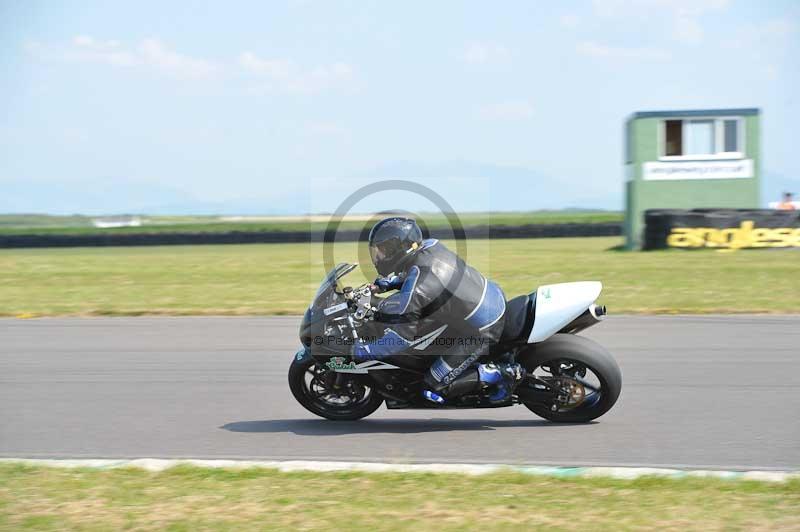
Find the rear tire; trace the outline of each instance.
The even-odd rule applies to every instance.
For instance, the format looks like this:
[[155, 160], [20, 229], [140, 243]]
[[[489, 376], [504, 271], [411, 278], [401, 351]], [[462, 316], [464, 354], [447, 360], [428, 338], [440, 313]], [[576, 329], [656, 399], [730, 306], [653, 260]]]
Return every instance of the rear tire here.
[[[304, 408], [320, 417], [337, 421], [351, 421], [360, 419], [369, 415], [380, 407], [384, 399], [374, 388], [364, 387], [369, 394], [361, 400], [351, 404], [331, 404], [314, 395], [312, 390], [310, 390], [306, 381], [306, 373], [314, 366], [320, 364], [310, 357], [301, 361], [293, 360], [288, 373], [289, 387], [294, 397]], [[344, 374], [349, 378], [353, 377]]]
[[584, 365], [594, 373], [601, 384], [599, 400], [587, 404], [579, 405], [573, 409], [553, 411], [550, 407], [541, 403], [523, 403], [526, 407], [539, 416], [551, 421], [573, 423], [588, 422], [601, 416], [613, 407], [621, 393], [622, 377], [620, 368], [610, 353], [602, 346], [587, 338], [570, 334], [557, 334], [540, 344], [536, 344], [516, 357], [530, 374], [537, 368], [552, 361], [561, 360], [575, 361]]

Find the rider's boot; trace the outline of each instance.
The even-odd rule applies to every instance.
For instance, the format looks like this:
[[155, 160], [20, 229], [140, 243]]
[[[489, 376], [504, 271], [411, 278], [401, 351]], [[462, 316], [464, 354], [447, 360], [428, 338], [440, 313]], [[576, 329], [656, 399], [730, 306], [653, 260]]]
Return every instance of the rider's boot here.
[[482, 388], [478, 373], [476, 368], [470, 368], [462, 373], [454, 380], [448, 384], [437, 381], [429, 375], [426, 375], [425, 380], [426, 387], [423, 391], [423, 397], [430, 401], [439, 404], [445, 403], [445, 398], [454, 398], [469, 393], [478, 393]]
[[484, 389], [491, 390], [488, 399], [490, 404], [502, 404], [508, 402], [516, 386], [524, 379], [525, 371], [519, 363], [509, 364], [486, 363], [488, 364], [478, 364], [477, 368], [471, 368], [465, 371], [452, 382], [445, 384], [427, 376], [425, 380], [427, 387], [423, 392], [423, 397], [437, 404], [445, 404], [445, 398], [457, 397], [469, 393], [476, 393]]
[[477, 370], [481, 384], [487, 387], [495, 387], [488, 397], [490, 404], [501, 404], [507, 402], [510, 398], [516, 386], [521, 382], [525, 375], [525, 371], [520, 364], [516, 363], [512, 364], [501, 364], [490, 363], [478, 365]]
[[477, 371], [473, 364], [478, 358], [484, 354], [485, 349], [480, 349], [470, 355], [458, 353], [439, 357], [431, 366], [424, 379], [423, 397], [430, 401], [440, 404], [444, 403], [447, 397], [451, 398], [468, 393], [478, 393], [481, 389], [481, 385]]

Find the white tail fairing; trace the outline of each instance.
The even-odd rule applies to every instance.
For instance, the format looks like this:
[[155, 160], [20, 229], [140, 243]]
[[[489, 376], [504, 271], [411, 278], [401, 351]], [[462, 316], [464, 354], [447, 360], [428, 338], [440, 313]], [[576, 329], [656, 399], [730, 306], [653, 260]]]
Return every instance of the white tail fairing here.
[[564, 283], [541, 286], [537, 289], [535, 307], [535, 321], [527, 343], [542, 342], [563, 328], [587, 310], [598, 298], [602, 289], [602, 283], [597, 281], [584, 281], [580, 282]]

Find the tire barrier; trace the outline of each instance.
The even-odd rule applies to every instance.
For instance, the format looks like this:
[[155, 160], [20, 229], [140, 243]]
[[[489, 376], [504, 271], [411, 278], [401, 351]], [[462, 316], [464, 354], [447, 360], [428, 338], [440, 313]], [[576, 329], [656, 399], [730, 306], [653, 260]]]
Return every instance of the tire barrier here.
[[643, 249], [648, 250], [670, 248], [706, 248], [729, 249], [754, 248], [783, 248], [800, 247], [800, 212], [762, 209], [697, 209], [685, 210], [663, 209], [653, 209], [645, 211], [645, 232]]
[[[326, 231], [285, 231], [265, 232], [232, 231], [228, 232], [185, 233], [105, 233], [70, 235], [38, 234], [20, 235], [0, 235], [0, 248], [84, 247], [228, 244], [281, 243], [298, 243], [321, 242], [325, 240]], [[516, 226], [477, 226], [464, 228], [467, 239], [494, 239], [617, 236], [622, 235], [622, 223], [564, 223], [562, 224], [536, 224]], [[365, 241], [368, 231], [354, 230], [340, 230], [335, 235], [335, 242]], [[445, 239], [454, 238], [450, 229], [432, 229], [429, 237]]]

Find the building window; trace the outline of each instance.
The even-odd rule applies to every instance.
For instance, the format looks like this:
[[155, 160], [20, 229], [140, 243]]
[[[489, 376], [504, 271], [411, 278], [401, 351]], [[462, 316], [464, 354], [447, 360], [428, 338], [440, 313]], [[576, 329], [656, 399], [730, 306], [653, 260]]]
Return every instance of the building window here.
[[738, 140], [738, 136], [739, 120], [723, 120], [724, 127], [724, 152], [741, 152]]
[[667, 120], [665, 124], [666, 136], [664, 154], [668, 156], [679, 156], [683, 154], [682, 149], [682, 120]]
[[684, 157], [688, 158], [705, 157], [740, 157], [742, 153], [741, 119], [737, 118], [714, 119], [710, 118], [703, 119], [665, 120], [663, 126], [663, 136], [662, 157]]
[[710, 155], [716, 153], [714, 138], [714, 121], [710, 120], [693, 120], [684, 122], [684, 127], [687, 131], [686, 140], [684, 144], [684, 153], [687, 155]]

